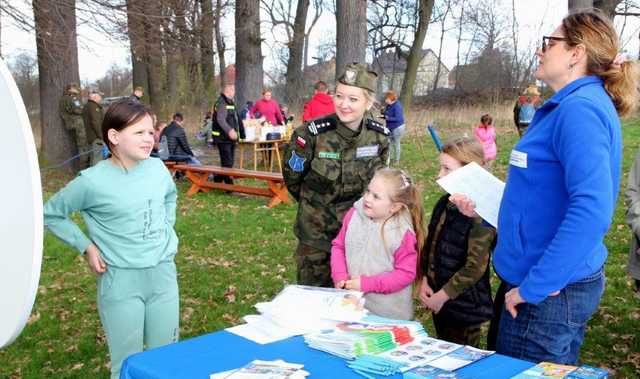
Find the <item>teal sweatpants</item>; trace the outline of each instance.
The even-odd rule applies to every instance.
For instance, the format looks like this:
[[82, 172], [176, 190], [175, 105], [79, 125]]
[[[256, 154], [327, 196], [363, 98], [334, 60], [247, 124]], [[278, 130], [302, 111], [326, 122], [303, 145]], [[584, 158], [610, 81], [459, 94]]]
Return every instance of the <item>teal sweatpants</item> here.
[[106, 272], [98, 278], [97, 289], [97, 298], [99, 314], [107, 339], [111, 360], [111, 379], [119, 378], [122, 361], [132, 354], [177, 341], [179, 332], [179, 299], [176, 268], [174, 261], [165, 261], [153, 267], [138, 269], [126, 269], [109, 266]]

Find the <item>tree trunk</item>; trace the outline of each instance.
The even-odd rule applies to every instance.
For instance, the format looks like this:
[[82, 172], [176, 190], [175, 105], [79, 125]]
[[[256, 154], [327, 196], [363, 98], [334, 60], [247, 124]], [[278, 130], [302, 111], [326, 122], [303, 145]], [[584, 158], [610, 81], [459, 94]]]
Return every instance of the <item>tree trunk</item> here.
[[437, 58], [438, 59], [435, 77], [432, 90], [435, 91], [438, 87], [438, 83], [441, 73], [441, 66], [440, 61], [442, 54], [444, 36], [446, 31], [445, 24], [448, 15], [451, 9], [451, 5], [450, 2], [447, 2], [447, 9], [442, 17], [441, 24], [441, 33], [440, 37], [438, 53]]
[[293, 31], [293, 37], [289, 44], [289, 56], [287, 65], [286, 82], [286, 101], [291, 105], [298, 105], [302, 98], [302, 94], [304, 90], [304, 86], [302, 66], [304, 47], [305, 28], [306, 24], [307, 12], [310, 4], [310, 0], [298, 0], [297, 4], [296, 13]]
[[593, 5], [594, 1], [592, 0], [568, 0], [568, 8], [569, 12], [572, 12], [581, 9], [589, 9], [593, 8]]
[[148, 62], [147, 69], [149, 101], [151, 107], [156, 113], [161, 114], [165, 111], [164, 107], [163, 86], [163, 65], [161, 39], [161, 24], [156, 18], [161, 15], [161, 3], [155, 0], [145, 0], [145, 14], [150, 16], [144, 17], [145, 44], [148, 54]]
[[148, 87], [147, 66], [148, 60], [145, 46], [144, 25], [144, 0], [127, 0], [127, 16], [128, 34], [130, 42], [132, 69], [132, 88], [139, 87], [144, 87], [144, 93], [148, 95]]
[[220, 75], [220, 88], [224, 87], [225, 81], [225, 72], [226, 64], [224, 55], [226, 48], [222, 34], [220, 28], [222, 7], [221, 0], [216, 0], [214, 28], [219, 67]]
[[426, 35], [434, 4], [434, 0], [420, 0], [419, 6], [418, 23], [415, 34], [413, 43], [407, 59], [407, 66], [403, 82], [400, 99], [402, 104], [408, 108], [412, 102], [413, 96], [413, 90], [414, 86], [423, 43]]
[[353, 62], [366, 63], [367, 27], [366, 18], [367, 4], [366, 0], [352, 0], [348, 1], [336, 1], [336, 79], [343, 73], [344, 67], [348, 64]]
[[41, 149], [45, 159], [52, 163], [56, 163], [66, 160], [77, 153], [77, 148], [74, 142], [74, 136], [65, 128], [59, 112], [59, 103], [65, 87], [68, 83], [79, 83], [78, 56], [76, 26], [75, 0], [59, 0], [54, 2], [45, 0], [32, 0], [35, 24], [40, 92], [40, 114], [42, 133], [42, 140]]
[[593, 6], [603, 11], [603, 13], [607, 15], [611, 20], [613, 20], [615, 16], [616, 7], [623, 0], [594, 0], [593, 2]]
[[260, 21], [259, 13], [260, 9], [259, 0], [236, 0], [235, 22], [236, 54], [236, 94], [237, 104], [242, 105], [248, 100], [255, 100], [260, 97], [263, 86], [263, 58], [261, 50]]
[[201, 32], [200, 55], [201, 65], [202, 81], [207, 97], [213, 96], [212, 90], [213, 86], [214, 64], [213, 37], [214, 17], [213, 15], [212, 0], [202, 0], [201, 5], [201, 9], [202, 15], [200, 21], [200, 34]]

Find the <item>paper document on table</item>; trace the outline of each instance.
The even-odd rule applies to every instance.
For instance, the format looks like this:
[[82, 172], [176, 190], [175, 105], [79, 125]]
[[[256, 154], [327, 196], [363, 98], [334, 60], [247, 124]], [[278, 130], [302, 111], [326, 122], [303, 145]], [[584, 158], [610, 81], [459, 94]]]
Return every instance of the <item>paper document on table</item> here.
[[475, 162], [472, 162], [450, 173], [436, 182], [446, 191], [451, 194], [459, 193], [465, 195], [475, 202], [476, 206], [476, 212], [485, 220], [492, 225], [497, 228], [498, 215], [505, 184]]

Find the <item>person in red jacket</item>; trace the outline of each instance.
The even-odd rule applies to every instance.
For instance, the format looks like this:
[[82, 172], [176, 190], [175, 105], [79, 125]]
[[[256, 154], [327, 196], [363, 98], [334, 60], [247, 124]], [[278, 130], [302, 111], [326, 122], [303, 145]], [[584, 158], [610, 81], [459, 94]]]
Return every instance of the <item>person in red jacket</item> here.
[[328, 93], [328, 87], [324, 81], [318, 81], [314, 86], [314, 94], [310, 101], [309, 101], [304, 105], [303, 118], [303, 122], [323, 116], [335, 113], [335, 110], [332, 97]]
[[255, 116], [259, 112], [260, 117], [264, 117], [271, 125], [284, 125], [284, 119], [280, 110], [280, 106], [276, 101], [272, 99], [272, 92], [268, 89], [264, 89], [262, 92], [262, 98], [256, 101], [251, 109], [251, 113]]

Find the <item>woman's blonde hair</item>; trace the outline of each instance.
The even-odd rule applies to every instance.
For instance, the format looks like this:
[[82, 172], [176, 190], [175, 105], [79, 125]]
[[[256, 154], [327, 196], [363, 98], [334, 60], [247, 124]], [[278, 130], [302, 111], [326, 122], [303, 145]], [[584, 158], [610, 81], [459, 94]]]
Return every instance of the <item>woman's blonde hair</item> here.
[[611, 20], [599, 11], [591, 10], [572, 13], [563, 19], [561, 26], [568, 46], [576, 46], [581, 43], [586, 49], [587, 61], [587, 74], [596, 75], [603, 79], [606, 91], [612, 99], [616, 109], [621, 116], [627, 115], [634, 111], [637, 106], [638, 100], [637, 84], [639, 71], [637, 62], [628, 61], [621, 64], [615, 64], [614, 60], [620, 51], [619, 39]]
[[[421, 252], [423, 247], [426, 236], [426, 230], [424, 224], [424, 212], [421, 193], [412, 180], [404, 171], [398, 169], [388, 168], [382, 168], [375, 171], [374, 178], [377, 177], [384, 179], [390, 185], [389, 190], [389, 194], [391, 202], [402, 204], [403, 210], [409, 213], [414, 231], [417, 239], [416, 247], [418, 254], [418, 261], [417, 270], [420, 271]], [[421, 276], [423, 275], [416, 275], [416, 284]], [[381, 230], [384, 230], [384, 225], [392, 216], [383, 223]], [[384, 233], [382, 236], [384, 241]]]
[[474, 139], [465, 137], [457, 138], [448, 142], [443, 145], [441, 153], [445, 153], [460, 162], [462, 166], [472, 162], [475, 162], [481, 166], [485, 166], [484, 150], [478, 141]]

